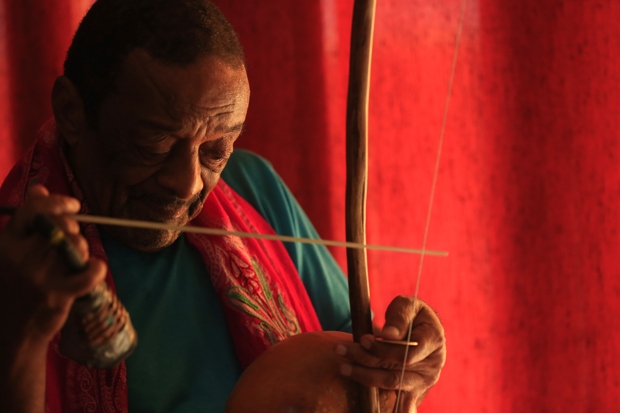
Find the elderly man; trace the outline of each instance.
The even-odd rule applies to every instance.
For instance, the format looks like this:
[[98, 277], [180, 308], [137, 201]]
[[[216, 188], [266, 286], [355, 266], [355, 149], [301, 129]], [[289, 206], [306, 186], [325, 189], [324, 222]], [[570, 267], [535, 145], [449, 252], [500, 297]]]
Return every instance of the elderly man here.
[[[10, 220], [4, 219], [0, 239], [2, 343], [0, 352], [2, 383], [1, 410], [15, 412], [176, 412], [221, 411], [242, 370], [274, 343], [294, 334], [319, 330], [350, 330], [346, 280], [325, 248], [226, 237], [182, 235], [176, 230], [154, 230], [78, 224], [65, 216], [79, 212], [182, 226], [187, 224], [251, 232], [283, 232], [299, 236], [314, 236], [313, 227], [266, 160], [245, 151], [232, 151], [243, 129], [250, 93], [242, 50], [231, 26], [213, 5], [204, 0], [98, 0], [81, 23], [68, 53], [63, 76], [57, 78], [52, 95], [54, 120], [44, 126], [32, 149], [12, 171], [0, 190], [1, 203], [18, 207]], [[413, 334], [420, 345], [410, 352], [404, 381], [396, 381], [405, 351], [386, 348], [370, 337], [334, 350], [343, 356], [341, 372], [353, 380], [391, 392], [403, 389], [404, 411], [413, 410], [437, 379], [446, 357], [443, 330], [436, 316], [425, 304], [402, 297], [393, 301], [380, 334], [385, 339], [403, 340], [413, 316], [420, 322]], [[76, 298], [85, 294], [105, 279], [129, 310], [141, 342], [127, 361], [112, 369], [98, 370], [66, 358], [58, 351], [59, 333]], [[72, 276], [58, 251], [30, 228], [36, 214], [50, 215], [88, 265], [83, 272]]]

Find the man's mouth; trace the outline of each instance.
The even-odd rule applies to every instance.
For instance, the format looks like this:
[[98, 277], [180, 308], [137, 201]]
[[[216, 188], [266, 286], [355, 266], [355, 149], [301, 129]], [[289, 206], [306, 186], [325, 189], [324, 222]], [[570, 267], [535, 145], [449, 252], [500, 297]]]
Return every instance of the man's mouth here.
[[143, 215], [152, 220], [162, 222], [178, 222], [188, 218], [188, 206], [178, 207], [180, 206], [161, 205], [145, 203], [140, 203], [142, 204], [140, 209], [143, 210]]
[[183, 225], [192, 218], [199, 212], [206, 197], [204, 193], [198, 195], [189, 200], [182, 200], [177, 198], [165, 197], [144, 193], [137, 193], [130, 196], [129, 200], [130, 209], [133, 218], [173, 224], [174, 225]]

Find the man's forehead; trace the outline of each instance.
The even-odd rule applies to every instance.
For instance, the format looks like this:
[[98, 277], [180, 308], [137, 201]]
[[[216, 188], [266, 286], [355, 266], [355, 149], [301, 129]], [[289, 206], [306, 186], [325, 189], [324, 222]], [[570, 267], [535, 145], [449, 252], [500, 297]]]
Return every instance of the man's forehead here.
[[240, 124], [245, 116], [249, 99], [249, 87], [247, 83], [247, 76], [243, 67], [235, 68], [215, 57], [203, 57], [192, 65], [182, 66], [160, 62], [149, 55], [146, 51], [138, 49], [132, 52], [127, 58], [119, 78], [117, 94], [134, 106], [139, 106], [144, 110], [160, 109], [171, 116], [186, 115], [216, 117], [226, 123]]
[[177, 100], [183, 97], [197, 100], [201, 97], [216, 100], [208, 106], [225, 106], [232, 98], [249, 93], [249, 87], [244, 66], [234, 67], [217, 57], [213, 56], [205, 56], [198, 58], [196, 62], [188, 65], [181, 65], [159, 61], [151, 56], [146, 50], [137, 49], [128, 56], [124, 65], [120, 78], [133, 84], [142, 85], [154, 92], [173, 100]]
[[[161, 119], [153, 119], [146, 117], [135, 120], [137, 124], [141, 129], [168, 133], [175, 135], [183, 135], [187, 133], [187, 128], [189, 125], [179, 123], [162, 121]], [[212, 128], [211, 133], [224, 134], [234, 133], [235, 134], [241, 134], [245, 127], [244, 119], [239, 119], [231, 118], [221, 119], [221, 117], [216, 116], [216, 121], [210, 122], [209, 123]]]

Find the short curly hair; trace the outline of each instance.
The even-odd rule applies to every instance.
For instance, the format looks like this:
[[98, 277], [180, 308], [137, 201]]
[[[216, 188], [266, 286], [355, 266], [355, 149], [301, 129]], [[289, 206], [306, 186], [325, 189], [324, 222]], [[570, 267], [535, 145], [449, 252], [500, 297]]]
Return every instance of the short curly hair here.
[[97, 124], [97, 116], [103, 102], [110, 92], [115, 89], [116, 80], [129, 53], [138, 48], [145, 49], [151, 56], [160, 61], [183, 66], [194, 63], [201, 56], [212, 55], [223, 59], [234, 67], [245, 65], [245, 59], [241, 45], [232, 26], [215, 5], [205, 0], [96, 0], [80, 24], [69, 49], [64, 64], [64, 75], [74, 83], [82, 98], [88, 123], [94, 128]]

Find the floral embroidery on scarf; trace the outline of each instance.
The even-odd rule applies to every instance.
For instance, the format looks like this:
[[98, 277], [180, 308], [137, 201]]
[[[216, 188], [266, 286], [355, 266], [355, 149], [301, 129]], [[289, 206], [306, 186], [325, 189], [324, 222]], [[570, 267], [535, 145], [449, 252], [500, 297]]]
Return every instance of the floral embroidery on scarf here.
[[227, 290], [227, 295], [232, 305], [245, 313], [257, 321], [256, 325], [265, 335], [272, 344], [276, 343], [287, 337], [300, 333], [301, 329], [294, 312], [286, 306], [280, 294], [275, 297], [267, 282], [264, 272], [260, 265], [254, 260], [252, 260], [252, 266], [258, 280], [258, 284], [254, 283], [250, 284], [246, 287], [240, 286], [233, 286]]

